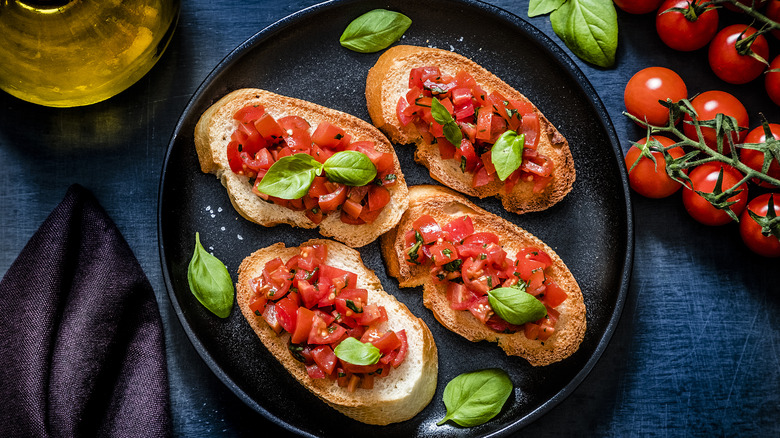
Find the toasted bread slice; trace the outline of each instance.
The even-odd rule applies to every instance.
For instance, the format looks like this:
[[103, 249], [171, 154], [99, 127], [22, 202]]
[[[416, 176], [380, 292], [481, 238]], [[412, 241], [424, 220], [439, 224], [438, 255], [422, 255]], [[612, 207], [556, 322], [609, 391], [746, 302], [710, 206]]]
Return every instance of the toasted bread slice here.
[[350, 115], [306, 101], [283, 96], [260, 89], [239, 89], [228, 94], [205, 111], [196, 126], [194, 141], [202, 172], [215, 174], [227, 189], [231, 202], [240, 215], [253, 222], [268, 227], [281, 224], [310, 229], [318, 226], [301, 211], [296, 211], [265, 201], [253, 193], [249, 178], [231, 171], [226, 151], [232, 135], [239, 123], [232, 118], [238, 110], [248, 105], [262, 105], [266, 111], [277, 119], [289, 115], [302, 116], [311, 126], [313, 131], [320, 122], [327, 121], [343, 129], [351, 136], [353, 141], [373, 141], [378, 152], [393, 152], [397, 183], [388, 187], [391, 193], [391, 199], [376, 220], [368, 224], [354, 225], [343, 223], [340, 219], [341, 210], [328, 214], [319, 225], [319, 231], [322, 235], [334, 238], [352, 247], [358, 247], [366, 245], [391, 228], [400, 218], [408, 203], [406, 182], [393, 148], [384, 135], [369, 123]]
[[408, 341], [408, 352], [404, 362], [387, 377], [375, 378], [373, 389], [357, 389], [353, 393], [329, 379], [311, 379], [302, 363], [293, 358], [288, 349], [289, 333], [277, 334], [261, 316], [255, 315], [249, 307], [254, 292], [249, 282], [261, 274], [266, 262], [280, 256], [284, 262], [300, 252], [298, 247], [286, 248], [283, 242], [258, 250], [244, 260], [239, 267], [237, 289], [237, 302], [246, 320], [266, 347], [297, 381], [329, 405], [351, 418], [369, 424], [384, 425], [409, 419], [419, 412], [431, 401], [437, 385], [438, 363], [437, 349], [430, 330], [422, 320], [414, 316], [403, 303], [384, 291], [379, 280], [373, 271], [364, 266], [359, 252], [339, 243], [323, 239], [313, 239], [300, 246], [305, 246], [317, 244], [327, 245], [328, 255], [325, 264], [358, 274], [358, 283], [356, 287], [368, 290], [368, 302], [384, 306], [389, 318], [380, 328], [384, 330], [405, 330]]
[[543, 191], [534, 194], [534, 183], [520, 180], [509, 193], [505, 191], [504, 183], [497, 180], [480, 187], [472, 187], [472, 174], [461, 171], [459, 161], [450, 159], [442, 159], [437, 145], [426, 142], [412, 122], [403, 127], [398, 120], [396, 110], [399, 99], [409, 91], [409, 73], [412, 68], [427, 66], [438, 66], [442, 72], [453, 76], [459, 71], [468, 72], [487, 93], [497, 91], [507, 98], [532, 103], [523, 95], [484, 68], [464, 56], [442, 49], [400, 45], [392, 47], [382, 54], [376, 63], [369, 71], [366, 83], [366, 96], [369, 114], [374, 124], [389, 136], [392, 142], [402, 144], [416, 144], [415, 160], [429, 168], [431, 177], [445, 185], [464, 194], [481, 198], [496, 196], [500, 198], [505, 209], [519, 214], [546, 209], [563, 199], [572, 188], [576, 175], [573, 158], [567, 141], [554, 125], [534, 106], [540, 122], [540, 132], [537, 144], [537, 151], [551, 158], [555, 166], [551, 181]]
[[[397, 226], [381, 238], [381, 248], [389, 274], [397, 278], [401, 287], [423, 286], [423, 304], [432, 311], [437, 320], [450, 330], [472, 341], [486, 340], [497, 343], [507, 354], [522, 357], [535, 366], [552, 364], [569, 356], [577, 350], [583, 338], [586, 327], [586, 311], [581, 290], [572, 274], [557, 254], [539, 239], [521, 228], [476, 206], [461, 195], [442, 187], [425, 185], [410, 187], [410, 206]], [[488, 231], [498, 235], [500, 244], [511, 258], [522, 248], [535, 247], [544, 251], [553, 259], [553, 265], [545, 271], [569, 296], [562, 304], [554, 309], [560, 313], [554, 334], [545, 342], [528, 339], [522, 331], [510, 334], [493, 331], [477, 319], [468, 311], [454, 310], [450, 307], [446, 294], [446, 285], [434, 282], [430, 274], [430, 267], [425, 265], [410, 266], [406, 261], [404, 233], [411, 229], [414, 221], [425, 213], [432, 216], [441, 226], [461, 216], [470, 215], [476, 232]]]

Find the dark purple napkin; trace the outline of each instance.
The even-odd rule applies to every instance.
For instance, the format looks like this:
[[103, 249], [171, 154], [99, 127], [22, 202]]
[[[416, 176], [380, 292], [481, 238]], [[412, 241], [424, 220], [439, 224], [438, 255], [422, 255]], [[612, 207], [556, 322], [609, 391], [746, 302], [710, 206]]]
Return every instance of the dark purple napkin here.
[[171, 432], [170, 402], [162, 324], [152, 287], [123, 237], [91, 193], [75, 184], [30, 240], [0, 283], [0, 437], [80, 437], [84, 436], [147, 437], [169, 436]]

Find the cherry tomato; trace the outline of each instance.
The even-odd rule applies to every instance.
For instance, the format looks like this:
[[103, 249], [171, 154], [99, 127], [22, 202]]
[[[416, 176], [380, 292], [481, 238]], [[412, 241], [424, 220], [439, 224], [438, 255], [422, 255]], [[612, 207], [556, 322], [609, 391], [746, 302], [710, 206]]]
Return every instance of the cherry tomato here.
[[[752, 149], [742, 148], [740, 151], [740, 161], [752, 168], [759, 171], [762, 169], [765, 157], [763, 152]], [[766, 137], [763, 126], [759, 126], [749, 132], [745, 139], [745, 143], [765, 143]], [[773, 178], [780, 179], [780, 163], [775, 159], [773, 159], [768, 170], [767, 174]], [[769, 123], [769, 128], [774, 138], [780, 140], [780, 124]], [[758, 184], [764, 187], [773, 187], [771, 183], [755, 180]]]
[[[702, 121], [715, 119], [716, 114], [721, 113], [728, 116], [734, 117], [737, 121], [739, 127], [747, 128], [749, 125], [749, 119], [747, 111], [743, 104], [734, 96], [726, 92], [716, 90], [712, 90], [700, 94], [693, 99], [691, 103], [697, 114], [698, 120]], [[701, 131], [706, 144], [715, 151], [716, 149], [716, 134], [714, 128], [702, 127]], [[685, 122], [691, 120], [690, 116], [684, 115], [683, 131], [686, 136], [694, 140], [698, 139], [695, 127], [691, 124]], [[735, 143], [742, 143], [745, 136], [745, 131], [732, 132], [732, 138]], [[724, 137], [723, 144], [723, 149], [726, 154], [730, 152], [730, 146]]]
[[[689, 176], [691, 180], [693, 189], [686, 187], [682, 194], [684, 206], [690, 215], [697, 221], [703, 224], [712, 226], [723, 225], [733, 220], [725, 210], [718, 209], [711, 204], [695, 191], [712, 194], [716, 185], [721, 169], [723, 170], [723, 176], [721, 190], [725, 191], [734, 186], [743, 178], [742, 174], [731, 166], [718, 162], [708, 162], [693, 169]], [[730, 197], [728, 201], [737, 201], [729, 207], [738, 217], [743, 211], [748, 199], [748, 188], [746, 183], [742, 183], [739, 187], [740, 192]]]
[[772, 198], [775, 216], [780, 216], [780, 194], [774, 193], [766, 193], [751, 200], [746, 209], [740, 217], [740, 234], [744, 243], [747, 245], [750, 250], [765, 257], [780, 257], [780, 238], [774, 235], [765, 236], [762, 232], [762, 226], [758, 223], [749, 215], [748, 210], [761, 217], [766, 217], [769, 210], [769, 199]]
[[665, 126], [668, 120], [668, 109], [657, 101], [669, 99], [676, 102], [687, 97], [687, 88], [681, 77], [670, 69], [662, 67], [648, 67], [638, 72], [628, 81], [624, 93], [624, 102], [628, 113], [642, 120], [646, 120], [650, 125]]
[[[773, 59], [765, 76], [765, 87], [767, 94], [776, 105], [780, 105], [780, 55]], [[779, 71], [772, 71], [777, 70]]]
[[[626, 167], [629, 172], [629, 181], [631, 188], [641, 195], [650, 198], [662, 198], [667, 197], [678, 191], [683, 186], [670, 178], [665, 170], [666, 162], [662, 153], [653, 151], [651, 155], [655, 156], [656, 163], [646, 157], [641, 157], [641, 149], [634, 144], [626, 154], [625, 161]], [[651, 137], [665, 147], [673, 146], [675, 142], [667, 137], [655, 136]], [[683, 157], [684, 151], [680, 146], [669, 150], [670, 155], [675, 158]], [[640, 146], [645, 144], [648, 138], [644, 138], [637, 142]], [[639, 162], [634, 166], [638, 158]]]
[[[768, 18], [776, 22], [780, 22], [780, 0], [770, 0], [765, 10], [764, 15]], [[770, 32], [776, 38], [780, 39], [780, 30], [775, 29]]]
[[710, 66], [713, 71], [720, 79], [733, 84], [744, 84], [757, 78], [766, 68], [766, 64], [749, 55], [750, 51], [768, 61], [769, 51], [767, 40], [763, 35], [759, 35], [748, 48], [742, 48], [738, 49], [737, 44], [756, 33], [755, 28], [741, 24], [734, 24], [726, 27], [716, 34], [709, 47], [708, 57]]
[[[690, 4], [688, 0], [666, 0], [661, 5], [656, 16], [656, 29], [659, 36], [666, 45], [673, 49], [681, 51], [692, 51], [702, 48], [710, 42], [717, 32], [718, 28], [718, 10], [710, 6], [704, 8], [699, 5], [705, 1], [695, 0]], [[664, 12], [672, 8], [678, 8], [686, 10], [686, 12], [673, 11]]]
[[632, 14], [645, 14], [657, 10], [660, 4], [664, 0], [613, 0], [618, 7], [625, 12]]

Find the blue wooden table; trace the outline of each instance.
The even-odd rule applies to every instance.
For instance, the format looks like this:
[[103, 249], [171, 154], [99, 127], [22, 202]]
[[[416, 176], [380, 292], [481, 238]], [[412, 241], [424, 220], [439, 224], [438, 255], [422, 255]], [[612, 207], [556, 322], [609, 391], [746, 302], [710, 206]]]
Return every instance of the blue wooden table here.
[[[611, 342], [592, 372], [568, 398], [522, 431], [529, 436], [569, 436], [582, 433], [595, 436], [780, 436], [780, 261], [753, 256], [740, 241], [735, 225], [712, 228], [699, 225], [686, 215], [679, 193], [665, 200], [649, 200], [632, 193], [635, 234], [634, 268], [624, 310]], [[0, 221], [0, 272], [5, 272], [34, 231], [64, 195], [69, 184], [78, 183], [92, 191], [122, 231], [154, 287], [166, 329], [173, 415], [176, 436], [265, 436], [276, 428], [234, 396], [209, 370], [192, 347], [171, 307], [163, 282], [157, 239], [157, 192], [164, 155], [176, 121], [196, 88], [225, 55], [259, 30], [292, 13], [315, 4], [316, 0], [238, 2], [185, 1], [173, 41], [157, 66], [129, 90], [105, 102], [79, 109], [56, 109], [37, 107], [0, 92], [0, 204], [4, 206]], [[771, 122], [780, 122], [780, 110], [765, 96], [760, 82], [735, 87], [721, 82], [708, 69], [705, 50], [685, 54], [665, 48], [656, 34], [653, 15], [633, 16], [619, 11], [619, 44], [615, 69], [600, 69], [574, 58], [604, 102], [625, 150], [644, 133], [623, 116], [623, 87], [636, 70], [655, 65], [673, 68], [687, 81], [690, 94], [719, 88], [739, 96], [748, 109], [752, 127], [757, 126], [760, 112]], [[487, 2], [527, 19], [528, 1], [493, 0]], [[527, 20], [560, 44], [545, 16]], [[777, 55], [778, 41], [772, 41], [772, 55]]]

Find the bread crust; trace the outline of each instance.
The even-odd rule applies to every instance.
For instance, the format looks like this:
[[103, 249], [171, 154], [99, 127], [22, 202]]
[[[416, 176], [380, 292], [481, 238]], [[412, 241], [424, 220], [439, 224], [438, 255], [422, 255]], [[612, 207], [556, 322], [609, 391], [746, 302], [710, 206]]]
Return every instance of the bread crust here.
[[[509, 355], [524, 357], [533, 366], [547, 365], [564, 359], [578, 350], [586, 329], [586, 311], [581, 290], [573, 275], [556, 253], [539, 239], [521, 228], [476, 206], [461, 195], [440, 186], [423, 185], [410, 187], [410, 206], [396, 227], [381, 237], [381, 249], [389, 274], [398, 279], [401, 287], [423, 286], [423, 304], [430, 309], [437, 320], [448, 329], [474, 342], [484, 340], [497, 343]], [[433, 283], [428, 270], [425, 266], [411, 266], [406, 263], [404, 234], [416, 219], [425, 214], [429, 214], [441, 224], [445, 224], [460, 216], [468, 214], [472, 220], [476, 231], [488, 231], [496, 234], [509, 257], [513, 257], [521, 248], [531, 246], [543, 249], [552, 259], [554, 264], [545, 272], [567, 293], [568, 298], [555, 309], [560, 312], [555, 333], [545, 342], [528, 339], [522, 331], [513, 334], [499, 333], [488, 328], [469, 312], [450, 309], [446, 294], [446, 285]]]
[[327, 121], [342, 128], [356, 141], [370, 140], [374, 142], [377, 151], [393, 153], [396, 179], [396, 184], [387, 186], [391, 194], [391, 201], [373, 223], [353, 226], [340, 221], [341, 210], [328, 214], [319, 225], [319, 232], [324, 236], [333, 238], [353, 247], [361, 247], [373, 241], [397, 223], [408, 204], [406, 183], [393, 147], [382, 133], [370, 124], [351, 115], [306, 101], [280, 95], [259, 89], [238, 89], [226, 95], [206, 110], [195, 127], [194, 141], [201, 169], [205, 173], [214, 173], [226, 188], [232, 205], [241, 216], [250, 221], [268, 227], [283, 224], [310, 229], [318, 227], [301, 211], [296, 211], [263, 200], [254, 194], [248, 177], [236, 174], [230, 170], [226, 150], [232, 134], [239, 124], [232, 117], [235, 112], [248, 105], [263, 105], [266, 111], [277, 119], [289, 115], [299, 115], [312, 125], [312, 131], [321, 121]]
[[432, 178], [449, 187], [464, 194], [481, 198], [496, 196], [500, 198], [505, 209], [518, 214], [546, 209], [563, 199], [571, 190], [576, 177], [574, 162], [567, 140], [534, 104], [534, 110], [539, 118], [541, 130], [537, 144], [537, 150], [552, 159], [555, 164], [552, 180], [541, 193], [533, 193], [533, 182], [519, 181], [509, 193], [505, 191], [503, 182], [497, 180], [480, 187], [473, 187], [471, 174], [462, 172], [456, 160], [442, 159], [437, 145], [425, 142], [413, 124], [401, 127], [396, 115], [396, 106], [400, 97], [408, 92], [409, 73], [412, 68], [433, 65], [439, 66], [442, 72], [453, 76], [460, 70], [470, 73], [481, 87], [487, 92], [497, 91], [508, 98], [531, 103], [525, 96], [484, 68], [464, 56], [442, 49], [400, 45], [386, 50], [369, 71], [366, 83], [366, 96], [369, 114], [375, 126], [381, 129], [395, 143], [416, 145], [415, 160], [427, 167]]
[[358, 274], [358, 288], [368, 289], [368, 302], [385, 306], [389, 320], [380, 328], [396, 330], [405, 329], [409, 345], [407, 356], [402, 364], [387, 377], [375, 379], [373, 390], [359, 389], [352, 393], [328, 379], [313, 379], [309, 377], [304, 365], [293, 358], [288, 349], [289, 333], [275, 334], [262, 317], [254, 314], [249, 307], [253, 294], [250, 280], [260, 275], [267, 261], [280, 256], [285, 262], [299, 252], [299, 247], [286, 248], [282, 242], [256, 251], [245, 259], [238, 269], [237, 302], [245, 318], [263, 344], [294, 378], [311, 392], [333, 408], [353, 419], [369, 424], [384, 425], [412, 418], [430, 402], [436, 390], [438, 370], [438, 354], [431, 332], [423, 321], [413, 315], [403, 303], [384, 291], [378, 278], [371, 270], [364, 266], [359, 252], [340, 243], [323, 239], [313, 239], [300, 245], [324, 244], [329, 248], [326, 264]]

